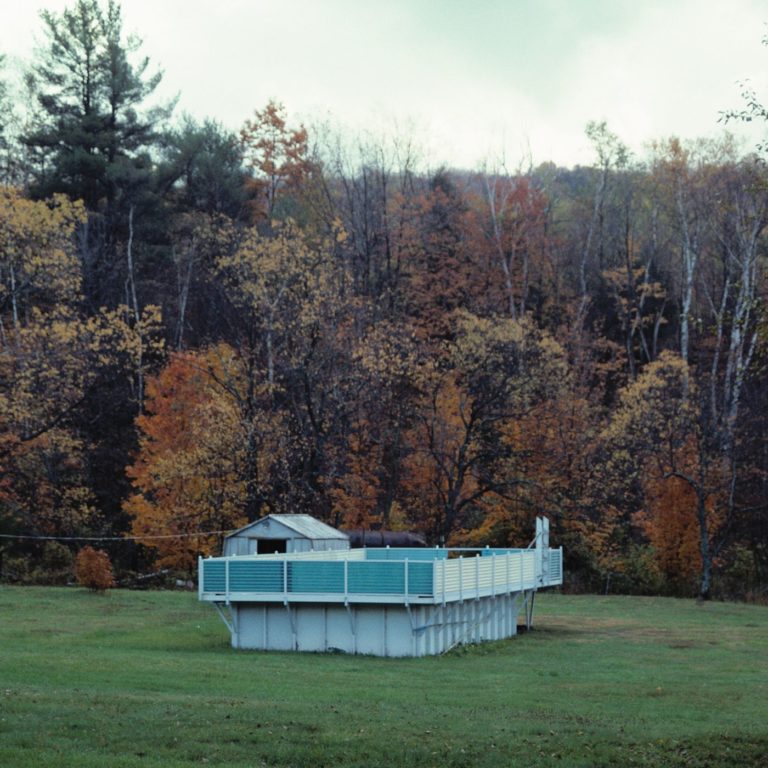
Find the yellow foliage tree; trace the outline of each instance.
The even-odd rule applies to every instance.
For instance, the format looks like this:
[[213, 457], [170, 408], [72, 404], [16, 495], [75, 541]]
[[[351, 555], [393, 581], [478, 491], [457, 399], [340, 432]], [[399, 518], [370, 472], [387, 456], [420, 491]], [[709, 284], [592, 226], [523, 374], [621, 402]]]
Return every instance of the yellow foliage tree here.
[[82, 311], [81, 274], [75, 243], [76, 228], [85, 218], [83, 206], [58, 195], [51, 200], [35, 202], [24, 199], [18, 192], [4, 188], [0, 190], [0, 429], [2, 433], [0, 463], [5, 471], [6, 515], [27, 532], [70, 534], [96, 523], [96, 507], [89, 489], [87, 446], [72, 427], [74, 412], [101, 383], [134, 366], [142, 337], [156, 336], [150, 345], [158, 345], [159, 310], [148, 306], [138, 323], [128, 320], [122, 308], [86, 317]]
[[[697, 572], [699, 597], [709, 598], [716, 545], [724, 521], [727, 504], [729, 472], [726, 459], [711, 442], [701, 408], [698, 389], [691, 376], [688, 363], [673, 353], [664, 351], [658, 360], [648, 365], [635, 382], [630, 383], [621, 394], [620, 402], [602, 436], [606, 448], [605, 483], [626, 488], [634, 481], [644, 488], [644, 506], [637, 521], [657, 546], [657, 556], [660, 566], [679, 578]], [[695, 555], [692, 545], [694, 539], [698, 544]], [[691, 562], [683, 562], [683, 556], [691, 557]]]
[[73, 236], [77, 225], [85, 220], [85, 210], [81, 202], [72, 203], [63, 195], [54, 196], [50, 201], [36, 202], [25, 199], [14, 189], [0, 187], [0, 304], [2, 308], [3, 324], [1, 328], [3, 345], [8, 341], [5, 334], [8, 326], [17, 331], [22, 326], [26, 312], [34, 307], [43, 312], [57, 308], [61, 303], [70, 304], [80, 299], [81, 280], [79, 264], [73, 246]]

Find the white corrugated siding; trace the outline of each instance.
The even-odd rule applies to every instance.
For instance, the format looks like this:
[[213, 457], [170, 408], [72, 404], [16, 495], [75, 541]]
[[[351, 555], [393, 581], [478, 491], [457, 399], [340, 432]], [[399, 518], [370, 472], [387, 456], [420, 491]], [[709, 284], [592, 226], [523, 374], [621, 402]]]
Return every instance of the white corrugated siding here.
[[446, 593], [471, 595], [475, 592], [498, 589], [499, 592], [513, 590], [529, 589], [535, 586], [535, 550], [512, 553], [511, 554], [487, 557], [464, 557], [436, 562], [435, 594]]

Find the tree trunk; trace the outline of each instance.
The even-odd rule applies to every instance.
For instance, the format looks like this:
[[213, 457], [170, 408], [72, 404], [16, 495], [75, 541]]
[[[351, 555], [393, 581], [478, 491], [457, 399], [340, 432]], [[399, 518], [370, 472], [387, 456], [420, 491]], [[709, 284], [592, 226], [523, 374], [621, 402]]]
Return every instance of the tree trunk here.
[[248, 522], [253, 522], [260, 517], [263, 501], [261, 492], [259, 488], [258, 447], [253, 423], [249, 429], [246, 451], [245, 466], [246, 488], [245, 511]]
[[709, 537], [706, 506], [706, 497], [702, 489], [697, 489], [697, 517], [699, 525], [701, 566], [700, 581], [698, 600], [703, 601], [709, 600], [711, 596], [712, 562], [712, 555]]
[[140, 416], [143, 411], [144, 387], [143, 364], [143, 342], [140, 313], [137, 296], [132, 249], [134, 236], [133, 217], [135, 207], [131, 206], [129, 210], [128, 222], [129, 234], [126, 250], [128, 277], [129, 300], [132, 306], [136, 332], [139, 340], [139, 346], [136, 373], [137, 379], [137, 390], [138, 412]]

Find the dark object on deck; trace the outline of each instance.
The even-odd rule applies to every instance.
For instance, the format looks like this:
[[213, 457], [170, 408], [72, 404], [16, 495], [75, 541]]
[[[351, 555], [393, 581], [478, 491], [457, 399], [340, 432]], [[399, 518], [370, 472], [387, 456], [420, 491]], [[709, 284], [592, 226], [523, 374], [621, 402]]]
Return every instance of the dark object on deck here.
[[423, 548], [427, 546], [426, 541], [419, 535], [414, 533], [397, 531], [353, 529], [344, 531], [349, 538], [350, 548], [359, 548], [366, 547], [370, 548], [397, 547]]

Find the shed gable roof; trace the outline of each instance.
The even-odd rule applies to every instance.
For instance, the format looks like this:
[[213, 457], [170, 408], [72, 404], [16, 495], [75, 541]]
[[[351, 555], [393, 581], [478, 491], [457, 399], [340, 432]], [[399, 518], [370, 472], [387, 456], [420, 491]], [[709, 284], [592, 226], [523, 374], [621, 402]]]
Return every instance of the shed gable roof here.
[[226, 538], [237, 536], [247, 530], [260, 525], [270, 519], [283, 525], [305, 538], [315, 540], [331, 539], [348, 540], [347, 535], [307, 514], [271, 514], [239, 529], [230, 534]]

